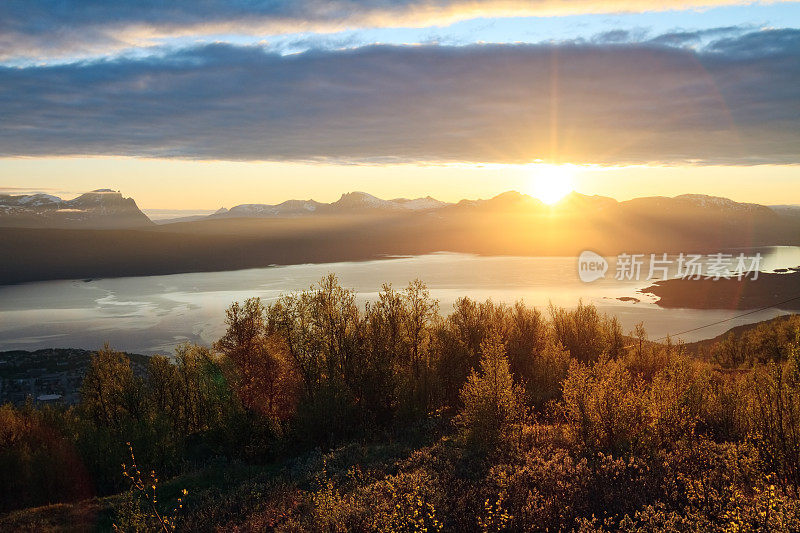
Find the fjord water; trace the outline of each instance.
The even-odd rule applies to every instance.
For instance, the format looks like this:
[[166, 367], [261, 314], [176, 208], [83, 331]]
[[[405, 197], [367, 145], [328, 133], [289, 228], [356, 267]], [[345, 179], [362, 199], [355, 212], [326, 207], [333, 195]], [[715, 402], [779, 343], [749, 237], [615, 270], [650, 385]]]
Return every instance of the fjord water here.
[[[484, 257], [466, 254], [438, 253], [424, 256], [390, 258], [372, 261], [280, 266], [237, 271], [89, 280], [50, 281], [0, 287], [0, 350], [62, 347], [96, 349], [107, 342], [117, 349], [141, 353], [170, 353], [177, 344], [186, 341], [208, 344], [219, 338], [224, 329], [224, 310], [230, 303], [257, 296], [270, 303], [284, 293], [307, 288], [329, 273], [335, 273], [344, 287], [354, 289], [361, 304], [375, 298], [383, 283], [388, 282], [399, 289], [415, 278], [425, 281], [444, 315], [448, 313], [459, 296], [510, 303], [520, 300], [543, 309], [550, 303], [571, 308], [581, 300], [595, 304], [601, 311], [618, 316], [626, 333], [643, 321], [651, 338], [658, 338], [740, 315], [742, 311], [666, 309], [658, 308], [653, 297], [636, 292], [650, 285], [645, 264], [642, 280], [622, 281], [614, 279], [613, 263], [605, 278], [592, 283], [582, 283], [577, 276], [577, 260], [573, 257]], [[737, 325], [765, 320], [784, 313], [779, 310], [771, 309], [679, 336], [687, 342], [715, 336]], [[762, 250], [761, 271], [800, 266], [800, 247], [775, 247]], [[620, 296], [636, 298], [639, 302], [619, 301]]]

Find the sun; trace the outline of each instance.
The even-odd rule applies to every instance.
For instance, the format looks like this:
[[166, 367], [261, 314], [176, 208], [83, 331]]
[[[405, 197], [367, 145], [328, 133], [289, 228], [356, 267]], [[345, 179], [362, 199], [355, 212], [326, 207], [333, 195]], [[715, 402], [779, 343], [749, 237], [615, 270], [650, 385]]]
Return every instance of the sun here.
[[528, 190], [529, 194], [537, 198], [546, 204], [552, 205], [558, 202], [573, 190], [573, 177], [575, 173], [574, 169], [566, 165], [537, 165], [533, 171], [533, 175], [530, 179]]

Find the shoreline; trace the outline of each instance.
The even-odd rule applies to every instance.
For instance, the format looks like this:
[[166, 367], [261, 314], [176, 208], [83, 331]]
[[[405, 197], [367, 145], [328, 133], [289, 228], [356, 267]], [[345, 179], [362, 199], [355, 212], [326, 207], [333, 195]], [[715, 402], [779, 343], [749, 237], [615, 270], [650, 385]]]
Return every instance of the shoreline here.
[[772, 308], [788, 311], [800, 311], [800, 272], [792, 271], [785, 273], [759, 273], [758, 279], [721, 279], [717, 280], [703, 279], [698, 280], [674, 279], [660, 281], [639, 291], [659, 298], [655, 305], [668, 309], [676, 309], [681, 308], [703, 310], [721, 309], [742, 311]]

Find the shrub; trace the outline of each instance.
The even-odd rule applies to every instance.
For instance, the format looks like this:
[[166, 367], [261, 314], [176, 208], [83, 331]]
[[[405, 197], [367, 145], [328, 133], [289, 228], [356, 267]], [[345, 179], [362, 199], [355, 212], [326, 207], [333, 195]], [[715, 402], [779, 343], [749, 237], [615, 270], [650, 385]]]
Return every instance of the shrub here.
[[628, 372], [621, 361], [613, 360], [603, 360], [590, 367], [575, 360], [570, 366], [568, 375], [563, 384], [564, 413], [571, 436], [574, 442], [588, 453], [603, 452], [615, 455], [634, 451], [643, 441], [646, 424], [643, 400], [644, 386], [642, 380]]
[[472, 447], [483, 450], [488, 450], [497, 446], [503, 438], [510, 439], [509, 430], [513, 424], [520, 424], [524, 417], [523, 389], [514, 382], [505, 353], [505, 347], [497, 335], [493, 333], [481, 346], [480, 372], [473, 371], [469, 377], [461, 392], [463, 407], [455, 422], [460, 427], [467, 442]]
[[766, 467], [777, 475], [777, 482], [783, 487], [800, 488], [800, 344], [796, 343], [790, 347], [788, 361], [784, 363], [771, 362], [754, 372], [752, 378], [752, 401], [750, 417], [751, 428], [751, 437], [758, 447]]
[[570, 366], [570, 354], [563, 346], [548, 340], [541, 350], [530, 355], [530, 368], [524, 380], [528, 400], [536, 410], [542, 409], [548, 402], [560, 400], [562, 393], [562, 383], [566, 377]]

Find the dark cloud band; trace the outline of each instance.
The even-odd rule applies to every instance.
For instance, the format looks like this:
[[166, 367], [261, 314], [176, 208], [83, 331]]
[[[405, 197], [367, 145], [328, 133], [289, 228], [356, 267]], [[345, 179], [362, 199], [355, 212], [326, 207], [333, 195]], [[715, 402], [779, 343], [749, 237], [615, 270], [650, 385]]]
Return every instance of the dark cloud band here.
[[436, 162], [449, 161], [520, 163], [535, 160], [608, 164], [689, 162], [723, 164], [800, 163], [800, 30], [773, 30], [722, 39], [699, 51], [657, 44], [605, 44], [367, 47], [346, 51], [315, 51], [293, 56], [270, 55], [259, 48], [213, 45], [141, 59], [119, 59], [59, 66], [0, 69], [0, 155], [102, 154], [244, 160], [303, 160]]
[[425, 0], [140, 0], [135, 2], [115, 0], [3, 0], [0, 4], [0, 61], [15, 58], [35, 59], [90, 54], [101, 54], [162, 39], [189, 35], [197, 37], [225, 33], [260, 36], [290, 32], [331, 31], [349, 28], [439, 24], [475, 17], [538, 15], [542, 16], [590, 13], [632, 12], [703, 7], [749, 3], [741, 0], [672, 0], [667, 3], [649, 0]]

